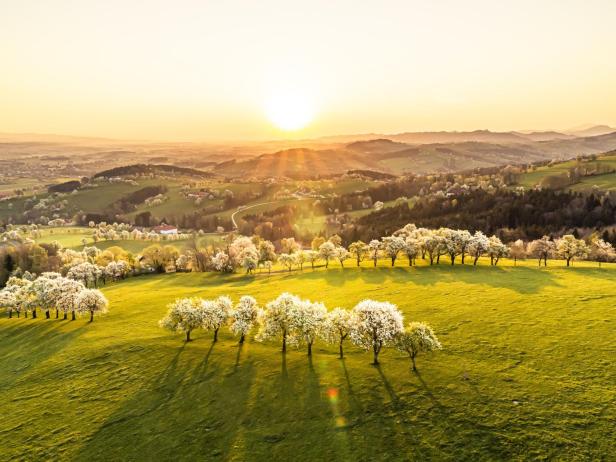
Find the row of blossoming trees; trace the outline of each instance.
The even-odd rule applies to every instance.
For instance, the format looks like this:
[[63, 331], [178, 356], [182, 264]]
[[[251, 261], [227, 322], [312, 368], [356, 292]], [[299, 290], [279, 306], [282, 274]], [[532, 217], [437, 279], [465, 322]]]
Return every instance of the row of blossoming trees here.
[[[611, 244], [597, 237], [583, 240], [569, 234], [553, 240], [547, 236], [528, 242], [517, 240], [506, 245], [496, 236], [489, 237], [479, 231], [472, 234], [468, 231], [445, 228], [433, 229], [419, 228], [410, 224], [390, 235], [365, 243], [361, 241], [352, 242], [348, 247], [343, 246], [340, 237], [335, 235], [327, 239], [319, 236], [313, 239], [309, 249], [303, 249], [300, 243], [291, 238], [281, 239], [278, 253], [274, 244], [257, 236], [249, 237], [230, 234], [218, 248], [201, 248], [196, 245], [181, 252], [172, 245], [152, 244], [136, 255], [116, 246], [101, 250], [94, 246], [86, 246], [80, 251], [64, 248], [57, 244], [53, 250], [55, 265], [48, 265], [47, 271], [58, 271], [64, 276], [81, 282], [88, 287], [96, 287], [109, 281], [117, 281], [128, 276], [146, 273], [174, 271], [208, 271], [233, 272], [240, 268], [250, 273], [260, 268], [270, 272], [275, 263], [287, 270], [302, 269], [309, 264], [312, 268], [321, 263], [327, 268], [335, 261], [343, 268], [347, 262], [354, 261], [359, 267], [362, 261], [371, 260], [376, 267], [378, 260], [386, 257], [394, 267], [400, 256], [405, 256], [410, 265], [414, 265], [418, 257], [432, 265], [438, 264], [445, 260], [452, 265], [456, 263], [465, 264], [469, 259], [475, 266], [481, 257], [488, 257], [492, 265], [497, 265], [502, 257], [509, 257], [515, 260], [531, 257], [536, 258], [540, 265], [547, 265], [548, 258], [563, 258], [568, 267], [573, 259], [590, 259], [600, 263], [616, 260], [616, 254]], [[18, 268], [11, 274], [20, 276], [25, 273]], [[30, 252], [37, 250], [35, 244]]]
[[391, 303], [364, 299], [351, 310], [336, 308], [329, 311], [323, 303], [310, 301], [288, 293], [284, 293], [261, 308], [252, 296], [243, 296], [235, 306], [229, 297], [223, 296], [213, 300], [206, 300], [198, 298], [180, 298], [171, 303], [167, 314], [159, 323], [162, 328], [184, 333], [187, 342], [191, 340], [191, 332], [199, 328], [213, 332], [213, 340], [217, 342], [219, 330], [226, 327], [243, 343], [253, 329], [257, 330], [255, 339], [261, 342], [275, 338], [282, 342], [282, 351], [286, 352], [287, 344], [306, 347], [308, 356], [312, 354], [312, 346], [318, 340], [338, 345], [340, 358], [344, 355], [343, 346], [346, 339], [358, 346], [373, 353], [373, 364], [377, 364], [380, 351], [386, 346], [393, 346], [409, 355], [415, 371], [415, 358], [420, 353], [441, 349], [441, 345], [432, 329], [426, 323], [412, 322], [404, 327], [402, 313]]
[[343, 267], [345, 262], [351, 259], [359, 266], [363, 260], [371, 259], [376, 267], [379, 258], [388, 258], [394, 267], [400, 255], [405, 255], [410, 265], [414, 265], [418, 257], [424, 259], [432, 265], [440, 263], [443, 257], [452, 265], [458, 262], [464, 265], [469, 257], [475, 266], [481, 257], [489, 257], [492, 265], [497, 265], [501, 258], [510, 257], [516, 260], [531, 257], [537, 258], [540, 265], [547, 265], [548, 258], [563, 258], [569, 267], [571, 260], [588, 258], [598, 262], [615, 260], [616, 254], [611, 244], [601, 239], [592, 239], [588, 242], [569, 234], [553, 241], [548, 236], [529, 242], [518, 240], [506, 245], [496, 236], [488, 237], [479, 230], [473, 234], [466, 230], [458, 230], [447, 228], [432, 230], [410, 224], [391, 235], [365, 243], [361, 241], [352, 242], [348, 247], [342, 246], [339, 236], [332, 236], [329, 240], [319, 237], [314, 239], [310, 249], [304, 250], [293, 238], [281, 240], [282, 252], [277, 254], [274, 245], [270, 242], [259, 238], [237, 237], [225, 248], [218, 249], [211, 261], [211, 269], [223, 272], [231, 272], [238, 268], [244, 268], [248, 274], [260, 267], [270, 270], [275, 261], [290, 271], [294, 268], [302, 269], [306, 263], [314, 267], [317, 262], [323, 262], [326, 269], [333, 260]]
[[22, 312], [26, 318], [30, 312], [32, 317], [36, 319], [38, 310], [44, 312], [47, 319], [51, 319], [51, 312], [55, 311], [55, 318], [58, 319], [61, 311], [65, 320], [69, 317], [67, 313], [71, 313], [71, 319], [75, 320], [77, 315], [88, 314], [92, 322], [96, 313], [106, 313], [108, 308], [108, 301], [99, 290], [87, 288], [82, 282], [62, 276], [58, 273], [52, 272], [47, 272], [33, 280], [26, 278], [11, 277], [4, 288], [0, 292], [0, 306], [8, 311], [10, 319], [15, 312], [19, 318]]

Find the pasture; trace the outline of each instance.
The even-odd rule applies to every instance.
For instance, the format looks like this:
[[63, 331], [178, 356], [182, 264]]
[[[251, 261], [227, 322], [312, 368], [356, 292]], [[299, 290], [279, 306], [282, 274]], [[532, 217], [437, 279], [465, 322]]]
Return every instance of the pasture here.
[[[605, 459], [616, 452], [613, 436], [616, 394], [615, 337], [616, 267], [582, 262], [565, 269], [560, 262], [550, 262], [548, 268], [537, 268], [532, 260], [515, 267], [509, 260], [499, 267], [449, 265], [389, 268], [385, 260], [375, 269], [369, 261], [357, 268], [349, 262], [344, 270], [331, 263], [330, 268], [258, 275], [195, 273], [135, 277], [102, 289], [110, 301], [110, 313], [88, 325], [87, 320], [67, 321], [0, 318], [0, 459], [5, 460], [221, 460], [409, 460]], [[258, 343], [251, 339], [240, 348], [227, 329], [214, 344], [210, 333], [195, 331], [192, 343], [159, 328], [157, 323], [175, 297], [229, 295], [235, 300], [247, 293], [263, 303], [286, 291], [325, 302], [330, 309], [339, 306], [350, 308], [364, 297], [397, 303], [406, 319], [430, 322], [445, 350], [418, 358], [418, 374], [411, 372], [408, 357], [390, 348], [383, 350], [380, 367], [370, 366], [371, 356], [347, 343], [345, 360], [338, 359], [336, 347], [317, 342], [312, 360], [301, 350], [292, 349], [283, 357], [278, 342]]]

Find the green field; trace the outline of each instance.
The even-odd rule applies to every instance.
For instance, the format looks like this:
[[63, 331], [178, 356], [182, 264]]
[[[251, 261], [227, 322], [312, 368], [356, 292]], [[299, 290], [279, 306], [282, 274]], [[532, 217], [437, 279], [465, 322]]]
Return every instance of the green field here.
[[[576, 160], [571, 160], [552, 165], [539, 167], [535, 170], [522, 174], [518, 182], [519, 185], [529, 188], [539, 185], [544, 178], [551, 175], [558, 175], [567, 172], [578, 164]], [[609, 173], [600, 175], [584, 177], [577, 183], [567, 189], [578, 191], [588, 191], [595, 185], [604, 190], [612, 190], [616, 188], [616, 174]], [[601, 164], [612, 168], [616, 168], [616, 155], [599, 156], [597, 159], [589, 162], [591, 164]]]
[[[103, 288], [111, 304], [110, 313], [89, 325], [84, 318], [75, 322], [0, 318], [0, 460], [352, 460], [509, 460], [513, 459], [608, 460], [616, 451], [613, 433], [616, 414], [615, 316], [616, 268], [581, 262], [568, 269], [559, 261], [539, 270], [531, 260], [515, 268], [507, 260], [503, 266], [386, 267], [336, 268], [252, 276], [195, 273], [137, 277]], [[391, 348], [383, 352], [379, 369], [370, 365], [370, 355], [348, 345], [346, 360], [337, 360], [335, 348], [318, 343], [311, 361], [301, 349], [282, 356], [277, 343], [259, 344], [251, 340], [242, 349], [226, 330], [215, 345], [209, 333], [196, 332], [191, 343], [156, 326], [168, 303], [178, 296], [253, 295], [262, 303], [287, 290], [324, 301], [329, 307], [352, 306], [364, 297], [396, 302], [408, 320], [422, 320], [431, 323], [444, 346], [444, 351], [418, 358], [419, 374], [410, 372], [408, 359]]]
[[[41, 243], [50, 243], [56, 241], [66, 248], [71, 248], [75, 250], [79, 250], [83, 249], [83, 244], [82, 239], [86, 239], [86, 245], [91, 246], [95, 246], [102, 250], [106, 249], [113, 246], [120, 246], [125, 250], [135, 254], [140, 252], [145, 248], [156, 243], [163, 245], [171, 244], [180, 250], [184, 249], [190, 240], [164, 241], [157, 242], [145, 240], [103, 240], [96, 242], [92, 239], [93, 229], [82, 227], [63, 227], [61, 228], [41, 228], [41, 236], [35, 240]], [[199, 237], [199, 244], [205, 246], [210, 244], [215, 245], [221, 241], [222, 235], [214, 234], [210, 234]]]

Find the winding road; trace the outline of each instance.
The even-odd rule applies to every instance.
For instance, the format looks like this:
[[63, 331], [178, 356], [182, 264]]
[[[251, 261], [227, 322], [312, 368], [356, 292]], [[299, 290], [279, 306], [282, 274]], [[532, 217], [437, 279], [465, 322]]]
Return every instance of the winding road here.
[[[281, 199], [283, 200], [265, 202], [251, 205], [247, 206], [240, 206], [231, 216], [232, 225], [234, 230], [238, 229], [237, 223], [235, 219], [235, 215], [246, 210], [260, 206], [278, 203], [285, 203], [289, 202], [289, 199]], [[299, 198], [293, 199], [298, 201], [312, 199], [309, 197], [303, 197]]]
[[231, 219], [232, 223], [234, 229], [238, 229], [238, 226], [235, 219], [236, 214], [252, 208], [264, 205], [272, 204], [281, 201], [269, 201], [271, 202], [267, 202], [255, 204], [247, 206], [241, 206], [231, 215]]

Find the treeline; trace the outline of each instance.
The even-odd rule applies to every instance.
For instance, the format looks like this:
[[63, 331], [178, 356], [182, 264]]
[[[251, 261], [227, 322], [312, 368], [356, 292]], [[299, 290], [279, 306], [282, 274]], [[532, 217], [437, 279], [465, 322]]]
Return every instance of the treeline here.
[[92, 178], [109, 178], [130, 175], [140, 175], [161, 173], [166, 174], [195, 176], [205, 178], [211, 178], [215, 176], [214, 174], [196, 169], [163, 164], [134, 164], [130, 165], [117, 167], [96, 173]]
[[441, 350], [441, 344], [429, 325], [418, 322], [410, 322], [405, 328], [403, 315], [393, 303], [370, 300], [362, 300], [351, 310], [336, 308], [330, 311], [323, 303], [304, 299], [285, 292], [261, 308], [254, 297], [244, 295], [235, 306], [229, 297], [222, 296], [212, 300], [197, 298], [179, 298], [169, 305], [167, 315], [158, 323], [162, 328], [183, 333], [187, 342], [191, 340], [191, 332], [200, 329], [213, 332], [213, 341], [217, 342], [220, 329], [227, 327], [238, 338], [241, 346], [254, 328], [259, 328], [254, 340], [261, 342], [274, 339], [281, 341], [282, 352], [286, 354], [287, 344], [306, 347], [308, 356], [312, 355], [313, 344], [318, 341], [338, 346], [340, 359], [344, 357], [344, 344], [346, 340], [373, 354], [373, 364], [379, 365], [379, 355], [383, 347], [392, 346], [408, 355], [412, 362], [412, 369], [416, 371], [416, 358], [419, 353]]
[[[395, 207], [385, 208], [360, 218], [356, 226], [340, 231], [344, 241], [351, 242], [358, 239], [367, 240], [389, 234], [410, 222], [415, 223], [419, 226], [431, 228], [450, 227], [462, 228], [492, 234], [502, 235], [503, 230], [508, 230], [507, 240], [526, 239], [537, 239], [544, 235], [555, 235], [567, 229], [582, 228], [601, 229], [616, 223], [616, 201], [607, 196], [600, 197], [594, 194], [586, 195], [570, 192], [557, 192], [549, 190], [533, 190], [521, 193], [507, 190], [500, 190], [489, 192], [479, 189], [465, 194], [448, 197], [433, 196], [419, 199], [412, 208], [405, 203]], [[616, 237], [608, 232], [607, 238], [611, 239]]]
[[156, 186], [147, 186], [124, 196], [112, 204], [107, 212], [107, 214], [112, 216], [121, 213], [128, 213], [134, 211], [137, 205], [142, 204], [147, 199], [167, 192], [167, 188], [161, 184]]

